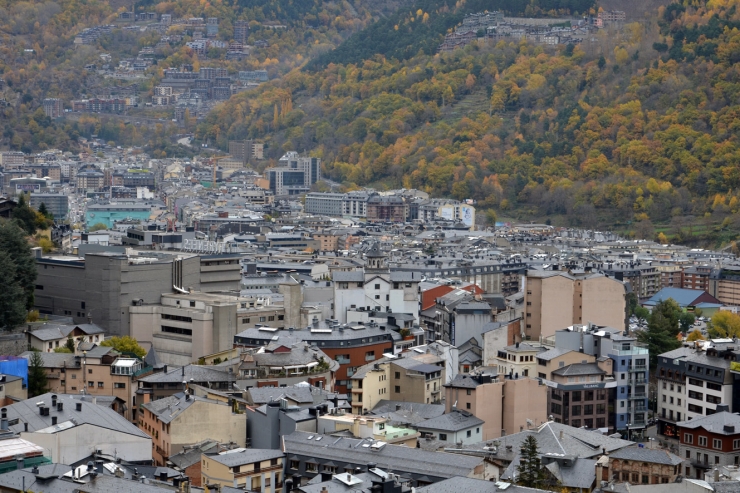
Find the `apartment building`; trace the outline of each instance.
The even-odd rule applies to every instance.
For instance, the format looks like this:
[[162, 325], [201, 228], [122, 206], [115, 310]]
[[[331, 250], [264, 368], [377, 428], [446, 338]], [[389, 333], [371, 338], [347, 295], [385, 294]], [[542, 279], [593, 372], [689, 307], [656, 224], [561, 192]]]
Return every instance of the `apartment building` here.
[[649, 368], [649, 355], [647, 346], [637, 342], [635, 337], [624, 335], [623, 331], [609, 327], [590, 325], [574, 325], [566, 329], [557, 331], [555, 335], [555, 347], [579, 351], [595, 356], [597, 360], [608, 358], [612, 360], [612, 373], [616, 382], [614, 402], [615, 426], [616, 430], [628, 434], [633, 430], [642, 430], [647, 425], [648, 397], [647, 393]]
[[[552, 380], [551, 376], [552, 372], [570, 365], [580, 363], [584, 364], [589, 363], [593, 363], [596, 361], [594, 356], [576, 351], [560, 348], [554, 348], [543, 351], [536, 354], [537, 368], [537, 377], [546, 380]], [[605, 370], [608, 375], [611, 375], [611, 360], [600, 362], [605, 366]]]
[[46, 116], [53, 119], [61, 117], [64, 113], [63, 102], [60, 98], [45, 98], [42, 104], [44, 112]]
[[538, 353], [542, 352], [543, 348], [539, 346], [534, 346], [524, 343], [517, 342], [498, 351], [496, 361], [499, 374], [506, 375], [510, 378], [527, 377], [533, 377], [537, 374], [536, 367], [536, 360]]
[[336, 217], [341, 217], [343, 214], [345, 194], [335, 193], [307, 193], [305, 199], [304, 212], [308, 214], [314, 214], [331, 216]]
[[717, 407], [716, 412], [709, 416], [703, 416], [677, 423], [679, 439], [679, 456], [689, 463], [684, 465], [684, 475], [688, 478], [704, 479], [704, 473], [720, 466], [740, 466], [740, 416], [729, 411], [729, 406], [722, 405]]
[[670, 438], [678, 438], [678, 433], [676, 424], [687, 419], [686, 384], [686, 360], [696, 351], [692, 348], [683, 347], [659, 355], [657, 362], [657, 429], [658, 433]]
[[638, 262], [636, 263], [632, 262], [628, 263], [624, 262], [614, 264], [610, 264], [602, 271], [607, 275], [615, 279], [629, 284], [632, 290], [640, 300], [649, 298], [658, 292], [662, 288], [661, 273], [656, 266], [648, 265], [642, 265]]
[[[154, 370], [140, 359], [122, 355], [110, 347], [98, 346], [80, 355], [65, 353], [45, 352], [39, 353], [43, 361], [43, 365], [46, 372], [49, 390], [58, 394], [80, 394], [93, 396], [110, 396], [117, 399], [109, 406], [129, 421], [135, 421], [137, 416], [136, 379]], [[33, 353], [29, 351], [20, 355], [28, 360]]]
[[531, 378], [500, 378], [495, 368], [482, 367], [468, 374], [458, 374], [449, 384], [445, 385], [445, 407], [448, 414], [454, 408], [469, 412], [484, 421], [482, 428], [482, 440], [490, 440], [512, 433], [538, 426], [547, 420], [547, 395], [546, 386]]
[[706, 291], [708, 292], [710, 288], [710, 278], [712, 271], [712, 267], [708, 266], [696, 266], [683, 269], [682, 287], [685, 289], [692, 289]]
[[682, 458], [666, 450], [651, 449], [633, 446], [620, 449], [608, 455], [608, 462], [605, 475], [609, 480], [620, 483], [629, 483], [633, 485], [664, 484], [675, 483], [678, 476], [683, 475], [682, 464]]
[[25, 165], [25, 153], [18, 151], [6, 151], [4, 152], [0, 152], [0, 167], [6, 170], [20, 168]]
[[735, 352], [738, 347], [738, 342], [713, 342], [702, 350], [698, 350], [685, 358], [686, 393], [686, 419], [694, 419], [715, 413], [719, 404], [725, 404], [733, 411], [739, 411], [737, 402], [740, 398], [737, 393], [740, 388], [740, 383], [736, 381], [730, 370], [731, 363], [737, 359]]
[[525, 284], [525, 305], [524, 332], [527, 339], [536, 340], [554, 335], [557, 330], [576, 324], [586, 324], [590, 323], [617, 328], [625, 327], [626, 315], [626, 293], [624, 283], [602, 274], [573, 275], [563, 271], [535, 271], [531, 270], [526, 273]]
[[614, 410], [614, 400], [617, 381], [595, 363], [575, 363], [552, 371], [550, 380], [545, 382], [549, 388], [548, 397], [548, 408], [555, 421], [564, 423], [577, 428], [584, 426], [588, 429], [597, 429], [611, 432], [615, 431]]
[[731, 266], [725, 266], [712, 272], [710, 279], [710, 288], [709, 292], [725, 305], [740, 306], [740, 266], [733, 265]]
[[409, 352], [400, 354], [396, 357], [385, 357], [380, 361], [368, 364], [356, 369], [350, 369], [351, 374], [350, 381], [352, 413], [363, 414], [371, 410], [382, 400], [392, 400], [406, 402], [416, 402], [430, 404], [441, 402], [442, 392], [442, 387], [445, 381], [444, 361], [439, 357], [432, 354], [417, 354]]
[[187, 392], [178, 396], [171, 396], [142, 404], [138, 417], [138, 428], [151, 436], [152, 451], [151, 456], [157, 466], [165, 466], [169, 457], [182, 451], [185, 446], [196, 444], [209, 439], [242, 447], [246, 446], [246, 415], [234, 412], [235, 408], [229, 404], [191, 395]]
[[406, 219], [408, 206], [402, 197], [391, 195], [386, 196], [374, 195], [368, 199], [366, 208], [367, 212], [366, 216], [368, 221], [373, 222], [380, 222], [403, 223]]
[[201, 484], [210, 488], [230, 487], [263, 493], [276, 493], [282, 491], [283, 481], [283, 459], [284, 455], [281, 450], [236, 448], [215, 454], [201, 454]]

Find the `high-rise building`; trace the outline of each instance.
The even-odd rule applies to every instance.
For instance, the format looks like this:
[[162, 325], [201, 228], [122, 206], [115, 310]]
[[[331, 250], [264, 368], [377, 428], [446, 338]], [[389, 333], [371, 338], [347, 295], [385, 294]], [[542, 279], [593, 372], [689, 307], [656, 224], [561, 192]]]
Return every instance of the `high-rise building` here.
[[249, 26], [248, 21], [243, 20], [239, 20], [234, 23], [234, 41], [242, 44], [246, 44], [249, 34]]
[[45, 115], [51, 118], [58, 118], [62, 116], [63, 112], [63, 103], [61, 99], [55, 98], [48, 98], [43, 100], [43, 107]]
[[280, 158], [278, 166], [267, 170], [270, 189], [275, 196], [297, 195], [301, 195], [309, 192], [311, 186], [320, 180], [320, 159], [311, 157], [300, 157], [296, 151], [290, 151]]
[[264, 144], [256, 142], [250, 139], [242, 141], [229, 141], [229, 153], [232, 157], [234, 159], [241, 161], [245, 164], [251, 163], [255, 160], [261, 160], [264, 156]]

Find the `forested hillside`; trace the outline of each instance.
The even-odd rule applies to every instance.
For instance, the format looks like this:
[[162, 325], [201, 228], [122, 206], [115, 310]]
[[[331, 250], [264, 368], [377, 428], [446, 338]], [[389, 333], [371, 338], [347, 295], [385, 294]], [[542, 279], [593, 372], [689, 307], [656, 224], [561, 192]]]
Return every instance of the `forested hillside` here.
[[[472, 46], [441, 56], [420, 53], [405, 61], [377, 55], [359, 63], [333, 63], [319, 71], [294, 71], [281, 81], [235, 97], [199, 127], [199, 137], [215, 139], [225, 149], [228, 139], [246, 137], [266, 139], [274, 158], [285, 149], [306, 150], [324, 158], [327, 174], [350, 188], [357, 185], [417, 187], [438, 196], [477, 199], [479, 207], [491, 208], [509, 217], [547, 219], [573, 225], [628, 227], [642, 236], [653, 236], [652, 222], [666, 225], [679, 240], [711, 225], [721, 232], [733, 228], [730, 214], [738, 211], [740, 178], [739, 122], [740, 60], [740, 16], [733, 1], [675, 3], [614, 30], [602, 30], [591, 44], [553, 48], [514, 42]], [[415, 22], [423, 22], [425, 12], [415, 13]]]
[[[85, 115], [77, 121], [51, 120], [45, 116], [41, 107], [44, 97], [61, 98], [68, 109], [71, 100], [113, 94], [128, 82], [103, 78], [92, 66], [102, 65], [100, 54], [110, 54], [113, 67], [122, 59], [135, 56], [141, 48], [154, 45], [160, 37], [155, 31], [123, 30], [127, 23], [118, 22], [117, 15], [135, 4], [136, 12], [170, 13], [174, 18], [215, 17], [219, 18], [219, 39], [227, 42], [233, 38], [233, 22], [240, 19], [250, 21], [250, 44], [262, 39], [267, 46], [253, 48], [250, 57], [240, 62], [225, 60], [225, 50], [211, 54], [208, 59], [200, 59], [183, 44], [158, 48], [155, 54], [156, 63], [146, 71], [147, 79], [139, 83], [137, 91], [149, 96], [165, 68], [189, 64], [196, 67], [212, 65], [226, 68], [232, 76], [239, 70], [267, 69], [272, 77], [277, 77], [304, 63], [308, 59], [333, 49], [354, 32], [360, 31], [380, 15], [391, 14], [411, 0], [295, 1], [273, 0], [215, 0], [208, 2], [197, 0], [115, 0], [0, 0], [0, 116], [0, 150], [8, 149], [32, 152], [52, 148], [76, 150], [78, 137], [96, 135], [121, 145], [143, 146], [160, 156], [179, 152], [169, 138], [169, 134], [182, 131], [173, 125], [149, 133], [104, 116]], [[115, 26], [110, 34], [102, 36], [93, 44], [76, 46], [73, 38], [84, 29], [111, 23]], [[170, 121], [171, 110], [148, 116]], [[167, 34], [180, 34], [176, 26]], [[278, 24], [287, 27], [278, 29], [269, 26]]]

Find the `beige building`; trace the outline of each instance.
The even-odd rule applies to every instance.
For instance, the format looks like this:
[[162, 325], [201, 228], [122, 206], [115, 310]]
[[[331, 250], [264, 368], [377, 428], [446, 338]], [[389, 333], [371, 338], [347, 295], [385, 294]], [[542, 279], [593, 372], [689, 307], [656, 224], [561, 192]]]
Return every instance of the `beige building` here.
[[15, 402], [27, 399], [27, 388], [24, 386], [22, 377], [11, 375], [0, 375], [0, 405], [9, 405]]
[[37, 324], [34, 330], [26, 332], [29, 350], [37, 350], [43, 352], [52, 352], [57, 348], [65, 346], [70, 337], [73, 341], [76, 349], [81, 342], [87, 342], [96, 344], [103, 341], [105, 337], [104, 330], [96, 325], [92, 324], [62, 325], [43, 323], [45, 324]]
[[538, 353], [542, 352], [542, 347], [517, 342], [498, 351], [496, 361], [499, 374], [516, 378], [520, 376], [527, 377], [532, 377], [536, 376], [536, 357]]
[[[584, 363], [591, 363], [595, 362], [595, 356], [579, 352], [561, 348], [556, 348], [541, 352], [536, 355], [537, 366], [536, 373], [534, 376], [548, 380], [552, 380], [552, 372], [559, 369], [573, 364]], [[604, 366], [607, 361], [610, 368], [612, 359], [605, 359]], [[607, 373], [611, 375], [611, 368], [608, 369]]]
[[[137, 421], [136, 379], [152, 371], [142, 360], [121, 355], [111, 347], [98, 346], [80, 355], [65, 353], [39, 353], [43, 360], [46, 371], [49, 391], [58, 394], [86, 394], [92, 396], [112, 396], [121, 400], [114, 403], [110, 407], [130, 421]], [[32, 352], [25, 352], [21, 356], [29, 359]]]
[[186, 394], [181, 397], [171, 396], [142, 404], [138, 419], [138, 427], [152, 437], [152, 457], [156, 465], [165, 466], [169, 456], [181, 452], [185, 446], [196, 444], [208, 439], [241, 447], [246, 446], [246, 415], [233, 412], [233, 405]]
[[624, 283], [600, 274], [574, 275], [560, 271], [528, 271], [525, 283], [525, 302], [524, 333], [526, 339], [535, 340], [552, 336], [556, 331], [575, 324], [593, 323], [599, 325], [619, 328], [625, 326], [626, 316], [626, 295]]
[[399, 357], [391, 359], [385, 357], [375, 362], [356, 369], [349, 369], [353, 371], [351, 378], [351, 394], [352, 412], [356, 414], [363, 414], [374, 407], [381, 399], [408, 402], [416, 402], [429, 404], [441, 402], [442, 390], [445, 379], [444, 360], [434, 354], [424, 354], [402, 353]]
[[469, 412], [483, 421], [483, 440], [489, 440], [538, 426], [547, 420], [547, 396], [546, 387], [533, 378], [499, 379], [495, 368], [482, 368], [471, 374], [460, 374], [449, 384], [445, 386], [445, 404], [447, 414], [454, 408]]
[[131, 336], [142, 342], [152, 343], [164, 364], [186, 365], [205, 356], [232, 348], [235, 334], [259, 325], [276, 329], [299, 326], [300, 314], [300, 285], [284, 283], [279, 286], [284, 298], [283, 304], [273, 304], [269, 298], [255, 297], [245, 297], [197, 292], [180, 294], [172, 293], [163, 294], [158, 304], [141, 305], [129, 307]]
[[202, 454], [201, 459], [201, 485], [209, 487], [230, 487], [265, 493], [282, 492], [283, 480], [283, 454], [282, 450], [237, 448], [216, 454]]

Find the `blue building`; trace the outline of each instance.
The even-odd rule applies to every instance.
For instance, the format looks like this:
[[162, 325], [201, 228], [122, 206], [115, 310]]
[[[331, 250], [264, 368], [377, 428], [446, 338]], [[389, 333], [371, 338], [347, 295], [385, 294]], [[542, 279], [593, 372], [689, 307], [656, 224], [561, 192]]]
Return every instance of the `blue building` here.
[[631, 434], [642, 430], [647, 426], [649, 358], [647, 346], [637, 342], [636, 338], [618, 329], [592, 325], [575, 325], [555, 333], [556, 347], [578, 351], [600, 358], [608, 358], [612, 360], [612, 369], [617, 385], [614, 391], [614, 409], [609, 413], [616, 430]]

